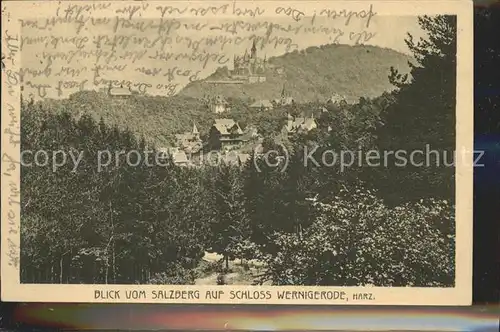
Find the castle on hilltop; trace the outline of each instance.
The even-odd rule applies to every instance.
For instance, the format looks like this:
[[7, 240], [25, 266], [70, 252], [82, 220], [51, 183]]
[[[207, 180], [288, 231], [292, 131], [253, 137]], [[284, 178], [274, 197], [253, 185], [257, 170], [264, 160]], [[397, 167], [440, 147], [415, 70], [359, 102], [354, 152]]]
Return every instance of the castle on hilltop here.
[[233, 61], [233, 69], [230, 73], [231, 78], [235, 79], [239, 79], [246, 80], [250, 83], [264, 82], [267, 78], [263, 75], [268, 67], [268, 65], [266, 57], [260, 59], [257, 54], [257, 49], [255, 39], [249, 53], [246, 49], [243, 56], [239, 56], [235, 55]]

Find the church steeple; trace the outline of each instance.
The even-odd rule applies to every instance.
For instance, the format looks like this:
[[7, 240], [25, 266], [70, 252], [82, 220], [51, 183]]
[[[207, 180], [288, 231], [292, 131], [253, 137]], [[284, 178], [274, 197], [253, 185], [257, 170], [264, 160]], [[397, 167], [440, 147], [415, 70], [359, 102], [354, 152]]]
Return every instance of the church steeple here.
[[194, 135], [198, 135], [199, 133], [199, 132], [195, 123], [193, 121], [193, 125], [192, 134]]

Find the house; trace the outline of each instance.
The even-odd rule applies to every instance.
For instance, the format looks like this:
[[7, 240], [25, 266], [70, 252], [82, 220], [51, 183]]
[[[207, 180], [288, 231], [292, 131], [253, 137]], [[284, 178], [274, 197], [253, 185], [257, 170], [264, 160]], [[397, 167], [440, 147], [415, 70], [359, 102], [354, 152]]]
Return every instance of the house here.
[[280, 76], [284, 74], [284, 68], [282, 67], [279, 67], [275, 68], [275, 70], [276, 74], [280, 75]]
[[125, 88], [121, 87], [119, 88], [113, 88], [109, 90], [109, 96], [116, 98], [127, 98], [131, 96], [132, 95], [132, 91], [128, 88]]
[[169, 148], [160, 148], [159, 151], [160, 156], [164, 158], [170, 157], [171, 158], [173, 163], [178, 166], [190, 166], [191, 164], [185, 152], [175, 147], [171, 147]]
[[291, 135], [302, 132], [307, 132], [317, 128], [317, 124], [314, 118], [314, 114], [309, 117], [298, 117], [294, 118], [289, 113], [287, 117], [287, 122], [285, 126], [285, 130], [287, 131], [288, 135]]
[[133, 95], [133, 93], [130, 87], [131, 86], [125, 87], [121, 84], [118, 88], [117, 86], [113, 86], [111, 82], [107, 88], [103, 88], [99, 89], [99, 92], [104, 94], [110, 97], [120, 99], [125, 99]]
[[232, 119], [216, 119], [209, 132], [208, 144], [210, 148], [218, 150], [225, 149], [229, 149], [236, 148], [241, 146], [243, 142], [243, 132], [239, 125]]
[[265, 111], [273, 109], [273, 107], [272, 103], [268, 100], [258, 100], [249, 106], [250, 109], [261, 111]]
[[190, 166], [190, 162], [185, 152], [181, 150], [179, 150], [171, 154], [171, 156], [173, 161], [175, 165], [180, 166]]
[[208, 99], [208, 105], [211, 111], [212, 112], [218, 114], [224, 113], [224, 112], [228, 111], [229, 107], [229, 103], [227, 101], [223, 96], [219, 95], [216, 96]]
[[251, 75], [252, 76], [248, 76], [248, 83], [252, 84], [257, 83], [261, 83], [266, 82], [266, 78], [265, 76], [261, 76]]
[[181, 149], [187, 153], [191, 154], [199, 152], [202, 148], [203, 145], [197, 128], [195, 123], [193, 123], [193, 127], [191, 132], [187, 132], [180, 134], [175, 134], [176, 141], [176, 145]]
[[326, 102], [326, 104], [336, 104], [347, 101], [346, 100], [346, 97], [339, 94], [338, 93], [334, 93]]

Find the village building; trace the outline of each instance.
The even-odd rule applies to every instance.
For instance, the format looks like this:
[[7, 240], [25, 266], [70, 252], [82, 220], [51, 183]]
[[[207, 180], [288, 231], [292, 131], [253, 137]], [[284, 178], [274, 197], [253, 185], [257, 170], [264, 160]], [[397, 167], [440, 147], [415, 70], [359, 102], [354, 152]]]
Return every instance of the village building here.
[[266, 111], [274, 109], [272, 103], [268, 100], [259, 100], [257, 101], [256, 101], [249, 106], [250, 109], [257, 111]]
[[326, 104], [338, 104], [342, 102], [346, 102], [346, 97], [341, 95], [337, 93], [334, 93], [328, 100], [327, 98]]
[[297, 117], [295, 118], [289, 114], [288, 114], [287, 118], [287, 122], [285, 126], [285, 129], [288, 135], [292, 135], [303, 132], [308, 132], [314, 129], [318, 126], [315, 119], [313, 114], [309, 117]]
[[295, 101], [294, 100], [291, 96], [288, 96], [285, 90], [285, 86], [283, 86], [283, 88], [281, 92], [280, 98], [275, 99], [274, 101], [276, 105], [282, 106], [286, 106], [294, 104]]
[[276, 75], [277, 74], [281, 76], [284, 74], [284, 68], [282, 67], [279, 67], [275, 68]]
[[159, 150], [160, 158], [164, 160], [167, 158], [171, 158], [172, 161], [174, 165], [182, 167], [192, 166], [192, 165], [185, 152], [176, 147], [171, 147], [167, 148], [160, 148]]
[[187, 132], [180, 134], [175, 134], [177, 148], [178, 147], [185, 152], [191, 154], [198, 153], [202, 149], [203, 145], [202, 141], [200, 137], [198, 129], [195, 123], [193, 123], [193, 127], [191, 132]]
[[191, 164], [185, 152], [181, 150], [175, 151], [177, 152], [172, 153], [172, 159], [175, 165], [183, 167], [190, 166]]
[[126, 99], [133, 95], [135, 93], [131, 90], [130, 86], [126, 87], [125, 88], [122, 84], [118, 87], [114, 86], [110, 83], [108, 87], [102, 88], [99, 89], [99, 92], [113, 98], [120, 99]]
[[208, 145], [211, 149], [218, 150], [228, 150], [236, 148], [241, 147], [244, 141], [243, 136], [243, 132], [239, 125], [232, 119], [216, 119], [209, 132]]
[[219, 114], [223, 113], [229, 110], [229, 104], [227, 100], [222, 96], [218, 95], [213, 97], [207, 98], [207, 103], [209, 108], [212, 113]]

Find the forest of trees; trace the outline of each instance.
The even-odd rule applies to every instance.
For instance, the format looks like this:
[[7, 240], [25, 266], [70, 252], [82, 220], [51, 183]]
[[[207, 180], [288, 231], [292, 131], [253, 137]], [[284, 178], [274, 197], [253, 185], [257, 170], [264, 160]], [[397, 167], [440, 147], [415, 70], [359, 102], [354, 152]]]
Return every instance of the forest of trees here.
[[[220, 253], [227, 260], [237, 258], [258, 260], [264, 264], [264, 272], [255, 283], [270, 281], [276, 285], [296, 284], [307, 285], [453, 286], [455, 272], [454, 167], [438, 167], [351, 167], [341, 172], [338, 167], [303, 167], [304, 147], [318, 145], [317, 155], [326, 149], [345, 150], [403, 150], [422, 149], [428, 144], [435, 149], [453, 151], [455, 146], [456, 16], [420, 17], [420, 25], [431, 34], [428, 42], [414, 43], [410, 37], [407, 43], [417, 60], [408, 80], [393, 69], [388, 78], [398, 89], [374, 99], [361, 99], [356, 105], [332, 105], [318, 120], [319, 128], [289, 140], [282, 136], [283, 144], [291, 154], [288, 167], [282, 172], [255, 156], [242, 168], [220, 166], [197, 168], [180, 168], [172, 163], [132, 166], [123, 160], [117, 165], [113, 163], [102, 171], [97, 170], [97, 151], [146, 151], [146, 143], [129, 131], [97, 122], [87, 113], [75, 118], [71, 109], [58, 113], [51, 112], [38, 103], [22, 101], [22, 150], [81, 151], [85, 154], [76, 173], [69, 164], [54, 172], [51, 167], [22, 167], [21, 280], [26, 283], [137, 283], [192, 284], [197, 277], [196, 270], [206, 251]], [[274, 142], [282, 135], [278, 132], [265, 139], [264, 149], [278, 149]]]

